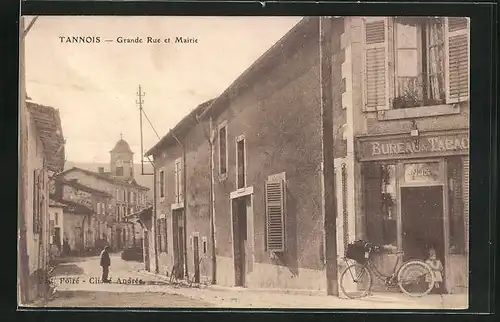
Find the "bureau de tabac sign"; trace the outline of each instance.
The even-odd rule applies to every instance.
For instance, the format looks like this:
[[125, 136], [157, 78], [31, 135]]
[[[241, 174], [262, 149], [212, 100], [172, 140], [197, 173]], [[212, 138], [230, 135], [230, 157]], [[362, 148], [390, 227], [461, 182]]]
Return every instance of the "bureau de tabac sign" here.
[[357, 139], [358, 149], [357, 157], [361, 161], [388, 159], [415, 158], [426, 157], [452, 155], [465, 155], [469, 153], [469, 136], [467, 132], [460, 132], [458, 133], [434, 134], [425, 133], [419, 136], [413, 137], [409, 135], [404, 135], [381, 137], [365, 137]]

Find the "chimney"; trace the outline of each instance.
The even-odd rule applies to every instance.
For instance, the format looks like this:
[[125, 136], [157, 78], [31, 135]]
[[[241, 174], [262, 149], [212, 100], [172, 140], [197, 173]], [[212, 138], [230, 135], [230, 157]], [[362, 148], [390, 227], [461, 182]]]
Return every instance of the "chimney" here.
[[101, 174], [105, 173], [104, 172], [104, 167], [98, 167], [98, 172]]

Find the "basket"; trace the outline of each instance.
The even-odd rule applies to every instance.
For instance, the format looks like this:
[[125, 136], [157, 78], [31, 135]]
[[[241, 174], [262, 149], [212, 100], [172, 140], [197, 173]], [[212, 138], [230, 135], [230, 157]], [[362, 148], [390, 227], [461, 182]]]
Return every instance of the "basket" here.
[[348, 244], [345, 257], [353, 260], [360, 264], [365, 264], [367, 259], [365, 255], [368, 251], [365, 246], [365, 243], [361, 242], [358, 242], [360, 241]]

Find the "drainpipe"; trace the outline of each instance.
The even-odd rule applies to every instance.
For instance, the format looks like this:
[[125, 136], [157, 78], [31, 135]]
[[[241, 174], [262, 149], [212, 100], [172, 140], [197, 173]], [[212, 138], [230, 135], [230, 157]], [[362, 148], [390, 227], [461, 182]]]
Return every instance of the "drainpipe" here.
[[188, 277], [188, 262], [187, 249], [188, 245], [187, 240], [187, 183], [186, 160], [186, 151], [185, 147], [177, 137], [172, 130], [172, 135], [182, 149], [183, 161], [182, 171], [183, 173], [183, 196], [184, 218], [184, 225], [183, 229], [184, 233], [184, 256], [185, 272], [185, 276]]
[[[150, 161], [153, 167], [153, 172], [154, 172], [153, 176], [154, 184], [153, 191], [154, 189], [153, 199], [154, 197], [153, 204], [153, 221], [152, 226], [153, 230], [151, 235], [153, 235], [154, 254], [155, 260], [155, 273], [159, 275], [159, 263], [158, 248], [156, 235], [157, 231], [156, 223], [157, 219], [157, 173], [156, 168], [153, 163], [153, 162]], [[148, 237], [149, 239], [149, 235], [148, 233]]]
[[[210, 118], [209, 123], [209, 133], [205, 133], [209, 146], [209, 157], [210, 179], [210, 205], [209, 209], [210, 225], [211, 242], [212, 262], [212, 285], [214, 285], [218, 282], [216, 280], [217, 272], [216, 249], [215, 242], [215, 217], [214, 219], [215, 211], [215, 192], [214, 185], [215, 187], [214, 178], [214, 143], [215, 135], [213, 129], [212, 122], [212, 118]], [[195, 117], [199, 125], [203, 126], [200, 121], [199, 117]]]

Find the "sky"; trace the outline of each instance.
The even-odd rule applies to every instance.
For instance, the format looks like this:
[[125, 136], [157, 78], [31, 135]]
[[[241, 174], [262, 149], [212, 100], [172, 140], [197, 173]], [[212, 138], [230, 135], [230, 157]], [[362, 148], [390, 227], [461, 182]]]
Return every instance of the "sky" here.
[[[300, 21], [301, 17], [158, 17], [74, 16], [68, 17], [40, 16], [26, 37], [26, 78], [27, 94], [34, 102], [59, 109], [66, 143], [66, 160], [77, 162], [109, 162], [109, 152], [122, 135], [135, 153], [134, 161], [140, 163], [140, 141], [139, 110], [136, 103], [139, 84], [145, 94], [143, 108], [161, 138], [196, 106], [219, 95], [260, 56]], [[157, 144], [158, 139], [145, 119], [143, 119], [144, 151]], [[159, 38], [162, 43], [118, 43], [117, 37], [130, 38], [140, 37], [146, 42], [147, 37]], [[100, 37], [100, 43], [68, 43], [59, 37]], [[175, 37], [196, 38], [198, 43], [174, 43]], [[171, 43], [165, 43], [164, 38], [171, 38]], [[26, 26], [32, 18], [27, 16]]]

